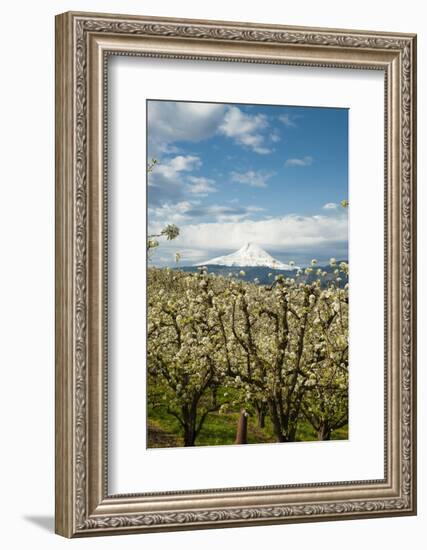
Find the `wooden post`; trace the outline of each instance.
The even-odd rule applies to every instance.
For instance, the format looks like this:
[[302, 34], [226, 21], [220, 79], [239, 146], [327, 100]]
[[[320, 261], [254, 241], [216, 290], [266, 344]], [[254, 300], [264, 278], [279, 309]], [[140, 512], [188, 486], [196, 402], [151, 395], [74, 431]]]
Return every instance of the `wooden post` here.
[[239, 417], [237, 426], [237, 430], [235, 443], [238, 444], [247, 444], [247, 414], [245, 410], [242, 410]]

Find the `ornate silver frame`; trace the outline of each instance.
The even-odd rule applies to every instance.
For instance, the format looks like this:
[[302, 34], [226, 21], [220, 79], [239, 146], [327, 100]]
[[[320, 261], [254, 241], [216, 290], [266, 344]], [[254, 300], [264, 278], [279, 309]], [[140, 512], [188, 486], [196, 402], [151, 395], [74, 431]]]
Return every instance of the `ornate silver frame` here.
[[[66, 537], [310, 521], [406, 515], [416, 514], [416, 426], [415, 422], [416, 302], [416, 228], [415, 205], [416, 148], [415, 133], [416, 105], [416, 36], [410, 34], [302, 28], [229, 22], [186, 20], [69, 12], [56, 17], [56, 494], [56, 532]], [[385, 71], [386, 255], [386, 415], [385, 476], [382, 480], [285, 486], [124, 495], [109, 495], [107, 484], [106, 422], [105, 267], [105, 179], [106, 56], [111, 55], [132, 55], [256, 63], [295, 64], [303, 66], [361, 68]]]

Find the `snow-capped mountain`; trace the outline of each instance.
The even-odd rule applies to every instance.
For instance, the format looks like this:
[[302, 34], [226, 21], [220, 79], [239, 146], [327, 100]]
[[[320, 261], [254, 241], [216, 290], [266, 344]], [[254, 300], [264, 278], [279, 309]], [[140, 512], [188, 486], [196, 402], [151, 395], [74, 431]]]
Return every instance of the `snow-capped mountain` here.
[[213, 265], [250, 267], [263, 266], [275, 269], [284, 270], [293, 270], [299, 268], [280, 262], [274, 258], [257, 244], [249, 242], [235, 252], [228, 255], [217, 257], [197, 265]]

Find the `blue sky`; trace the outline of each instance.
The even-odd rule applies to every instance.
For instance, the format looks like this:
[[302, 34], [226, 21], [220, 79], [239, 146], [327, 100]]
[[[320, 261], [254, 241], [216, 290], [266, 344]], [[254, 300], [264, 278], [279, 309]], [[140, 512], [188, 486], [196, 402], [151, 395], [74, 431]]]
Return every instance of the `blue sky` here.
[[347, 212], [338, 203], [348, 197], [348, 111], [344, 109], [157, 101], [148, 100], [147, 159], [155, 158], [157, 163], [148, 179], [148, 233], [156, 233], [168, 223], [175, 223], [182, 232], [175, 241], [163, 243], [151, 259], [155, 265], [173, 265], [175, 252], [180, 252], [182, 265], [191, 265], [216, 256], [233, 252], [248, 241], [254, 241], [281, 261], [294, 260], [303, 266], [313, 258], [326, 262], [331, 257], [347, 259]]

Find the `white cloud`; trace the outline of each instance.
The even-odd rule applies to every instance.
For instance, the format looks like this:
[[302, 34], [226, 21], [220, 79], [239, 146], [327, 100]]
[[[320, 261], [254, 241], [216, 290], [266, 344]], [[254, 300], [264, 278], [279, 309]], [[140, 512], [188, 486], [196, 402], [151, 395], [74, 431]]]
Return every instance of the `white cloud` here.
[[[208, 205], [203, 204], [199, 201], [183, 201], [176, 203], [166, 203], [159, 206], [150, 207], [148, 210], [149, 224], [149, 233], [156, 233], [165, 225], [170, 223], [181, 224], [183, 231], [188, 222], [193, 222], [192, 226], [205, 224], [213, 226], [217, 223], [237, 223], [262, 211], [262, 208], [254, 206], [241, 206], [233, 204], [220, 205], [216, 204]], [[203, 223], [194, 225], [194, 221], [199, 219]], [[185, 245], [192, 248], [191, 241]]]
[[257, 131], [261, 128], [265, 128], [267, 124], [265, 115], [260, 114], [252, 115], [244, 113], [237, 107], [231, 105], [228, 109], [220, 126], [220, 131], [230, 137], [237, 137], [239, 136], [253, 133]]
[[292, 119], [289, 114], [283, 114], [278, 117], [279, 119], [285, 126], [290, 127], [295, 127], [296, 125], [294, 121]]
[[331, 203], [326, 203], [322, 208], [326, 210], [336, 210], [338, 207], [338, 205], [339, 204], [330, 202]]
[[310, 156], [306, 156], [302, 158], [291, 158], [286, 160], [285, 165], [288, 166], [298, 166], [300, 167], [309, 166], [313, 163], [313, 158]]
[[158, 204], [169, 201], [179, 201], [182, 197], [185, 186], [185, 179], [184, 174], [200, 168], [202, 163], [199, 157], [190, 155], [179, 155], [170, 159], [158, 162], [149, 177], [149, 200], [150, 204]]
[[203, 177], [190, 176], [188, 179], [190, 183], [187, 185], [187, 189], [190, 193], [202, 196], [206, 196], [208, 193], [212, 193], [217, 191], [214, 180]]
[[[162, 243], [162, 246], [175, 250], [188, 249], [199, 251], [198, 258], [202, 261], [220, 253], [231, 252], [238, 249], [246, 242], [250, 241], [258, 244], [271, 253], [286, 253], [292, 259], [292, 254], [300, 254], [307, 250], [313, 258], [321, 251], [331, 251], [332, 256], [338, 248], [345, 251], [348, 237], [347, 216], [343, 214], [335, 217], [318, 215], [312, 216], [303, 216], [291, 215], [255, 221], [251, 219], [234, 220], [229, 212], [228, 218], [223, 211], [216, 223], [205, 223], [182, 225], [180, 236], [174, 241]], [[222, 207], [212, 207], [219, 211]]]
[[[262, 132], [268, 127], [267, 117], [262, 114], [253, 115], [245, 113], [237, 107], [223, 104], [184, 102], [156, 101], [148, 101], [148, 120], [149, 156], [157, 158], [164, 154], [178, 151], [171, 143], [178, 141], [188, 141], [197, 142], [211, 137], [218, 133], [226, 136], [238, 144], [248, 148], [259, 154], [268, 154], [273, 151], [264, 144], [266, 139]], [[279, 139], [278, 134], [273, 132], [270, 137], [273, 142]]]
[[267, 187], [267, 180], [274, 174], [269, 172], [261, 171], [256, 171], [250, 170], [246, 172], [237, 172], [233, 171], [230, 175], [233, 182], [245, 184], [254, 187], [258, 187], [263, 188]]
[[186, 213], [197, 203], [188, 201], [182, 201], [175, 203], [165, 203], [160, 206], [148, 207], [148, 218], [150, 227], [149, 229], [149, 233], [157, 233], [165, 226], [163, 225], [174, 223], [178, 225], [179, 224], [186, 221]]
[[269, 137], [272, 142], [275, 143], [279, 142], [281, 139], [280, 135], [275, 129], [270, 135]]
[[265, 140], [264, 137], [260, 132], [266, 128], [268, 124], [266, 116], [261, 114], [252, 115], [242, 112], [238, 107], [232, 106], [227, 109], [222, 122], [218, 128], [219, 132], [232, 139], [238, 144], [248, 147], [258, 154], [268, 154], [272, 151], [264, 145]]
[[254, 206], [230, 206], [214, 205], [208, 209], [209, 213], [214, 215], [219, 223], [231, 223], [237, 223], [244, 219], [249, 217], [256, 213], [263, 211], [263, 208]]
[[210, 137], [216, 133], [219, 125], [223, 119], [227, 107], [221, 104], [185, 102], [155, 101], [148, 101], [148, 131], [150, 147], [149, 156], [158, 156], [168, 151], [172, 142], [177, 141], [192, 141], [196, 142]]
[[158, 163], [153, 174], [159, 173], [169, 178], [176, 176], [177, 172], [186, 171], [192, 171], [200, 167], [202, 163], [199, 157], [190, 155], [184, 156], [180, 155], [166, 161]]

